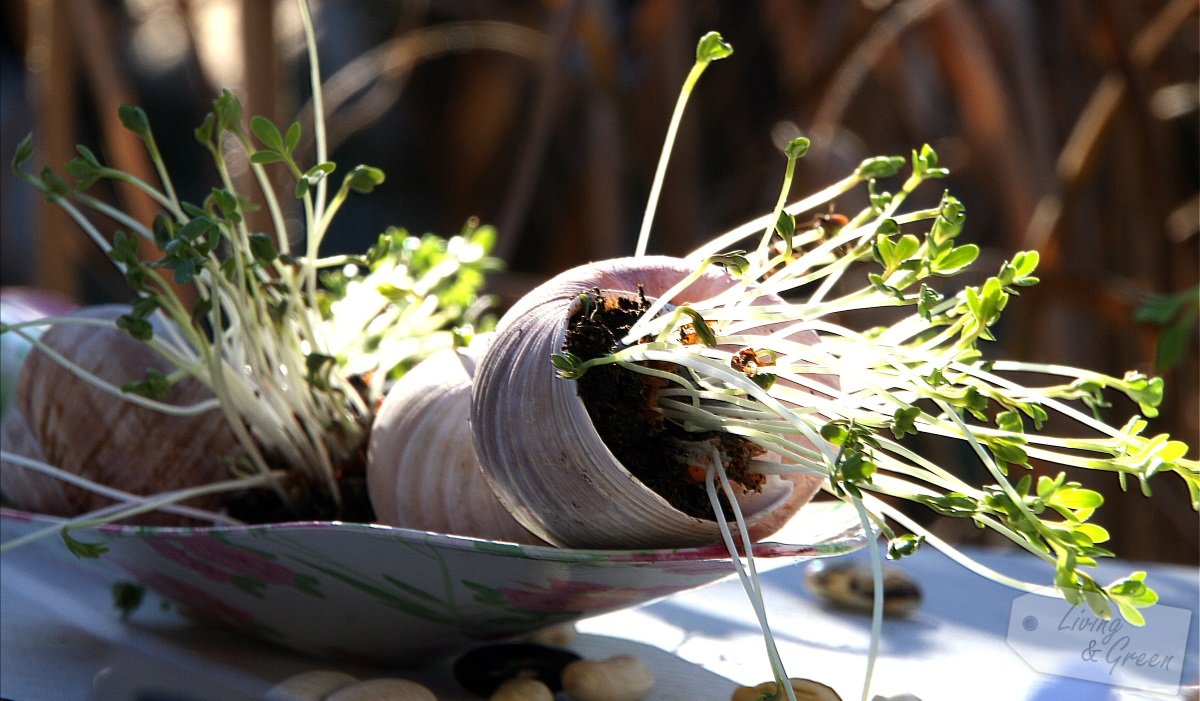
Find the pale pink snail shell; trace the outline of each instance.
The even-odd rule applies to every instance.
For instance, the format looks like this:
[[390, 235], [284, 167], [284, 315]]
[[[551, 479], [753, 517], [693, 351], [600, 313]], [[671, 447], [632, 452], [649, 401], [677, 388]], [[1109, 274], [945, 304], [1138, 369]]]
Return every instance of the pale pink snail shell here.
[[[640, 284], [648, 298], [658, 297], [695, 269], [692, 263], [668, 257], [651, 256], [598, 262], [568, 271], [536, 288], [505, 314], [490, 348], [479, 362], [473, 392], [471, 423], [476, 447], [486, 476], [501, 501], [528, 530], [556, 546], [581, 548], [683, 547], [720, 541], [719, 524], [682, 513], [630, 474], [613, 456], [595, 430], [573, 382], [558, 378], [549, 358], [563, 348], [569, 314], [580, 293], [594, 289], [635, 292]], [[821, 486], [822, 478], [800, 474], [769, 478], [765, 493], [744, 504], [751, 538], [760, 539], [780, 528]], [[711, 268], [672, 303], [706, 299], [734, 285], [737, 280], [722, 269]]]
[[470, 435], [469, 418], [472, 380], [477, 359], [490, 337], [482, 333], [467, 348], [438, 350], [411, 370], [390, 388], [374, 420], [368, 451], [367, 484], [378, 522], [398, 527], [531, 544], [543, 543], [517, 522], [495, 496], [484, 477]]
[[[13, 408], [28, 426], [6, 426], [6, 445], [11, 439], [17, 452], [33, 458], [38, 450], [46, 463], [105, 485], [143, 496], [216, 482], [229, 477], [228, 461], [241, 451], [219, 408], [188, 416], [174, 416], [139, 406], [87, 383], [36, 348], [26, 357], [19, 376]], [[64, 323], [45, 330], [39, 340], [87, 370], [117, 387], [144, 379], [149, 368], [169, 373], [176, 368], [146, 345], [118, 328]], [[113, 503], [109, 499], [44, 475], [32, 474], [6, 461], [0, 474], [0, 487], [9, 503], [17, 508], [63, 516], [79, 515]], [[177, 381], [163, 401], [175, 405], [189, 405], [212, 398], [212, 391], [194, 378]], [[104, 305], [77, 310], [72, 316], [113, 320], [130, 310], [126, 305]], [[166, 525], [181, 523], [179, 517], [163, 513], [149, 513], [136, 518], [139, 523]], [[220, 506], [221, 494], [184, 502], [190, 506], [212, 509]]]

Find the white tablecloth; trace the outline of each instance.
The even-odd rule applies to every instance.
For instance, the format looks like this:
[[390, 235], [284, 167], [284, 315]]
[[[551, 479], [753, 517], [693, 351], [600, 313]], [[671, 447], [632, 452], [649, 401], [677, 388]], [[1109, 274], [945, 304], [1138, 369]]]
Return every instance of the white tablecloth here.
[[[145, 701], [193, 701], [255, 699], [280, 679], [313, 668], [338, 668], [361, 677], [404, 676], [427, 683], [443, 701], [476, 699], [458, 689], [448, 673], [449, 661], [413, 661], [417, 668], [404, 670], [330, 665], [182, 619], [149, 599], [124, 622], [111, 603], [109, 590], [72, 577], [59, 577], [17, 550], [0, 557], [0, 696], [13, 701], [127, 699]], [[928, 547], [900, 564], [922, 585], [926, 601], [912, 618], [886, 620], [871, 694], [913, 694], [925, 701], [1120, 701], [1139, 699], [1161, 701], [1173, 696], [1036, 671], [1007, 643], [1010, 614], [1019, 593], [975, 575]], [[758, 683], [771, 677], [760, 632], [740, 584], [734, 579], [637, 609], [581, 621], [573, 648], [591, 659], [626, 652], [641, 656], [656, 671], [657, 685], [648, 698], [663, 701], [726, 701], [736, 685]], [[771, 626], [790, 675], [816, 679], [835, 687], [847, 701], [860, 698], [870, 636], [869, 617], [826, 607], [804, 587], [804, 563], [763, 574]], [[1186, 649], [1178, 651], [1184, 686], [1197, 684], [1200, 586], [1194, 568], [1117, 562], [1102, 566], [1100, 581], [1145, 568], [1165, 605], [1184, 609], [1188, 622]], [[1010, 575], [1044, 580], [1048, 573], [1030, 556], [974, 549], [971, 555]], [[1075, 649], [1047, 649], [1046, 656], [1068, 666]]]

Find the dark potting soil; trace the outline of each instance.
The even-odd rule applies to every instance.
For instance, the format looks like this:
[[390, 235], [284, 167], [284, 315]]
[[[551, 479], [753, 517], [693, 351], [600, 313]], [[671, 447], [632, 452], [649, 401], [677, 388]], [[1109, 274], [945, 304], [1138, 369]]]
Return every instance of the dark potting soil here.
[[236, 492], [231, 495], [225, 506], [229, 515], [245, 522], [257, 524], [304, 520], [334, 520], [361, 523], [371, 523], [376, 521], [374, 510], [371, 504], [366, 479], [366, 440], [363, 445], [349, 458], [334, 471], [341, 501], [339, 505], [326, 496], [317, 493], [312, 487], [298, 480], [285, 481], [283, 488], [288, 494], [289, 505], [273, 490], [261, 488]]
[[[679, 510], [694, 517], [713, 519], [713, 510], [705, 487], [703, 467], [689, 469], [687, 443], [709, 442], [717, 446], [730, 479], [744, 488], [756, 488], [762, 477], [746, 473], [750, 459], [763, 451], [747, 440], [722, 432], [693, 433], [666, 419], [657, 407], [658, 390], [666, 385], [666, 380], [610, 364], [591, 368], [578, 379], [578, 392], [600, 437], [613, 454], [631, 474]], [[591, 294], [591, 302], [583, 305], [569, 321], [564, 348], [585, 360], [608, 355], [619, 349], [621, 340], [649, 306], [640, 288], [637, 296], [603, 295], [596, 289]], [[722, 493], [721, 503], [727, 519], [733, 518]]]

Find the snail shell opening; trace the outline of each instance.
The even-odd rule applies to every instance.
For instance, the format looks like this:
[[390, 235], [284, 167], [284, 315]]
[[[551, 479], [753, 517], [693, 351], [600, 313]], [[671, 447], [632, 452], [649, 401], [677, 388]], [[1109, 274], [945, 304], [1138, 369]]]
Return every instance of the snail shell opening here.
[[[598, 434], [573, 381], [558, 378], [549, 358], [564, 347], [569, 319], [581, 292], [597, 289], [619, 293], [635, 293], [639, 285], [649, 299], [662, 295], [695, 269], [689, 262], [668, 257], [652, 256], [604, 261], [572, 269], [541, 285], [517, 303], [502, 319], [492, 344], [480, 360], [472, 392], [471, 425], [476, 447], [486, 477], [501, 502], [525, 528], [546, 541], [563, 547], [584, 548], [688, 547], [720, 541], [720, 527], [714, 520], [697, 518], [681, 512], [631, 474], [614, 455]], [[752, 538], [759, 539], [778, 529], [821, 487], [821, 478], [797, 474], [768, 479], [768, 489], [746, 502], [748, 528]], [[671, 303], [706, 300], [738, 282], [722, 269], [711, 268]]]

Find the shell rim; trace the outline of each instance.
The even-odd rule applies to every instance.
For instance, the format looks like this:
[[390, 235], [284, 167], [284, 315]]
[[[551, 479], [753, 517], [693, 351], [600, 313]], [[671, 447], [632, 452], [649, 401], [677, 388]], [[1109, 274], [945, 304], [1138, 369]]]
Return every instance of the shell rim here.
[[[186, 539], [196, 537], [239, 535], [294, 535], [315, 532], [337, 532], [374, 539], [396, 539], [458, 550], [490, 553], [541, 561], [574, 562], [619, 561], [625, 563], [687, 560], [692, 561], [727, 561], [731, 559], [724, 543], [692, 547], [627, 549], [575, 549], [523, 544], [390, 526], [381, 524], [338, 521], [292, 521], [266, 524], [199, 526], [145, 526], [113, 523], [79, 528], [74, 533], [93, 533], [109, 537]], [[809, 543], [784, 542], [778, 536], [788, 534], [789, 528], [753, 545], [753, 553], [756, 558], [795, 558], [854, 551], [866, 544], [866, 537], [851, 507], [840, 502], [820, 501], [805, 506], [792, 521], [830, 523], [809, 531], [818, 537]], [[0, 523], [53, 525], [67, 523], [67, 518], [23, 511], [6, 506], [0, 508]]]

